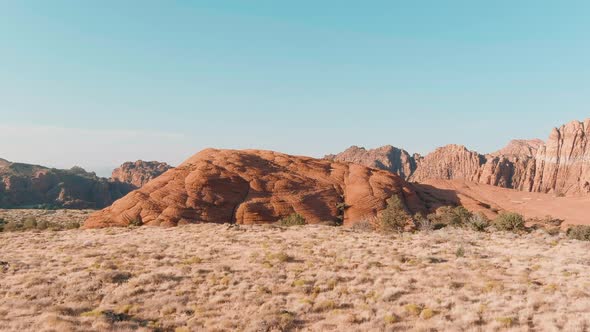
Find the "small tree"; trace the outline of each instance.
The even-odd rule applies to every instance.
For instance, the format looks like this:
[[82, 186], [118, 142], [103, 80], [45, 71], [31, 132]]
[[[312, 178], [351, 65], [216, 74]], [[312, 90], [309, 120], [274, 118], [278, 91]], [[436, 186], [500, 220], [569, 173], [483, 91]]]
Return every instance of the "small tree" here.
[[403, 232], [407, 224], [408, 220], [412, 217], [407, 213], [401, 200], [396, 194], [386, 201], [387, 207], [382, 212], [380, 218], [380, 230], [387, 232], [394, 231], [399, 233]]

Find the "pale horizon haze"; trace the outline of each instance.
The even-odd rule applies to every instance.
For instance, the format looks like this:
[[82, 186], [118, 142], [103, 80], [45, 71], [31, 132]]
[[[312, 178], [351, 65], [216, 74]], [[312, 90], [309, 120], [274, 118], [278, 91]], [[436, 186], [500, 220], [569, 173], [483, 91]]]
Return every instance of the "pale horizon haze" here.
[[30, 1], [0, 2], [0, 158], [61, 168], [77, 165], [104, 176], [121, 163], [138, 159], [163, 161], [176, 165], [205, 147], [270, 149], [287, 153], [319, 157], [344, 150], [351, 145], [373, 148], [389, 144], [423, 155], [444, 144], [460, 144], [484, 154], [500, 149], [512, 139], [546, 139], [554, 127], [590, 116], [590, 2], [584, 1], [321, 1], [280, 2], [276, 1]]

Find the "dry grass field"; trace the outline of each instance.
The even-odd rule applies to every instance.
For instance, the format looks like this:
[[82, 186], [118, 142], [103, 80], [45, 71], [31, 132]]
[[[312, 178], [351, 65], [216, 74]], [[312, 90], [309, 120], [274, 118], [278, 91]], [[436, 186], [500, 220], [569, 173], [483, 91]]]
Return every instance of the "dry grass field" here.
[[541, 230], [520, 236], [510, 233], [481, 233], [453, 228], [398, 236], [355, 231], [329, 226], [301, 226], [285, 228], [273, 226], [237, 226], [203, 224], [166, 228], [147, 227], [87, 230], [7, 232], [0, 234], [0, 328], [7, 331], [230, 331], [278, 331], [282, 330], [323, 331], [479, 331], [511, 330], [518, 331], [588, 331], [590, 324], [590, 243], [568, 239], [563, 235], [550, 235]]

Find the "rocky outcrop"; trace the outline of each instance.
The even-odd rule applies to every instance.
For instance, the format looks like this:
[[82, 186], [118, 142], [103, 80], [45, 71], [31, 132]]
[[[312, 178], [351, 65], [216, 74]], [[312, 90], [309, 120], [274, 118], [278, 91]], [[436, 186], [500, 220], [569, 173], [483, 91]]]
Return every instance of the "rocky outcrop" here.
[[447, 145], [447, 146], [439, 148], [424, 157], [420, 162], [420, 166], [410, 178], [411, 181], [419, 182], [423, 180], [431, 178], [442, 179], [464, 179], [469, 181], [473, 181], [477, 180], [481, 167], [485, 162], [484, 157], [475, 152], [470, 151], [463, 146], [457, 145]]
[[[414, 182], [422, 182], [428, 179], [462, 180], [531, 192], [552, 193], [562, 195], [590, 195], [590, 119], [583, 122], [575, 121], [554, 129], [546, 143], [540, 140], [513, 140], [505, 148], [488, 155], [483, 155], [458, 145], [449, 145], [439, 148], [425, 157], [415, 156], [403, 162], [398, 157], [397, 164], [415, 165], [415, 169], [407, 179]], [[387, 158], [385, 153], [371, 153], [361, 148], [354, 147], [341, 154], [331, 157], [336, 160], [345, 160], [399, 173], [408, 174], [381, 162]], [[387, 151], [386, 147], [368, 151]]]
[[0, 207], [5, 208], [33, 207], [70, 208], [78, 209], [95, 208], [102, 208], [111, 204], [117, 199], [133, 190], [128, 184], [111, 181], [107, 179], [97, 177], [94, 173], [90, 173], [78, 167], [67, 170], [54, 169], [41, 166], [19, 163], [12, 163], [5, 160], [0, 160]]
[[575, 121], [554, 129], [545, 145], [541, 146], [534, 158], [535, 163], [531, 170], [527, 175], [530, 178], [534, 179], [532, 185], [532, 191], [539, 192], [555, 192], [561, 194], [590, 194], [590, 118], [582, 122]]
[[385, 200], [393, 195], [399, 196], [412, 213], [424, 210], [424, 205], [410, 185], [395, 174], [358, 165], [289, 155], [270, 151], [250, 150], [226, 150], [208, 149], [202, 151], [175, 168], [165, 173], [119, 200], [109, 207], [92, 215], [84, 225], [88, 228], [115, 226], [124, 226], [134, 223], [171, 226], [180, 224], [204, 222], [250, 224], [271, 223], [294, 212], [304, 216], [309, 224], [325, 221], [334, 221], [341, 218], [346, 226], [374, 215], [385, 207]]
[[141, 187], [150, 181], [172, 168], [171, 166], [163, 162], [151, 161], [143, 161], [139, 160], [135, 162], [126, 162], [119, 167], [113, 170], [111, 178], [113, 181], [117, 181], [127, 183], [131, 185], [136, 189]]
[[394, 147], [390, 145], [386, 145], [375, 149], [366, 149], [362, 147], [352, 146], [343, 152], [336, 155], [326, 155], [325, 159], [343, 162], [351, 162], [369, 167], [381, 169], [389, 171], [398, 175], [404, 179], [408, 179], [413, 174], [416, 169], [416, 160], [420, 157], [410, 155], [407, 151]]

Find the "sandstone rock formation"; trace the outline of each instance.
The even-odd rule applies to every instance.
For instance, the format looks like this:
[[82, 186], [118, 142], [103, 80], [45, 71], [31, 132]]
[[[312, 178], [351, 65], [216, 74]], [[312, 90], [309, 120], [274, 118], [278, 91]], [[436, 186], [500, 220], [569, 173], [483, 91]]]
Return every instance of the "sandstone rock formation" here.
[[387, 170], [398, 175], [404, 179], [409, 178], [417, 168], [416, 161], [419, 157], [410, 155], [407, 151], [394, 147], [390, 145], [386, 145], [375, 149], [366, 149], [362, 147], [352, 146], [343, 152], [336, 155], [326, 155], [325, 159], [344, 162], [350, 162], [374, 168]]
[[143, 161], [139, 160], [135, 162], [126, 162], [119, 167], [113, 170], [111, 178], [113, 181], [117, 181], [127, 183], [131, 185], [136, 189], [141, 187], [153, 179], [159, 176], [173, 167], [163, 162], [151, 161]]
[[[411, 158], [398, 158], [390, 165], [406, 165], [404, 170], [400, 172], [400, 167], [392, 167], [388, 164], [384, 164], [381, 160], [387, 160], [387, 147], [367, 151], [361, 148], [354, 147], [331, 158], [337, 160], [345, 160], [395, 172], [404, 175], [409, 181], [422, 182], [428, 179], [463, 180], [531, 192], [552, 193], [563, 195], [590, 195], [590, 119], [583, 122], [574, 121], [553, 130], [547, 142], [539, 140], [513, 140], [505, 148], [488, 155], [483, 155], [458, 145], [449, 145], [439, 148], [424, 157], [416, 155]], [[411, 169], [413, 164], [415, 168], [408, 177], [406, 169]], [[402, 156], [409, 156], [407, 152]]]
[[[359, 165], [288, 155], [270, 151], [250, 150], [224, 150], [208, 149], [202, 151], [175, 168], [167, 172], [103, 210], [92, 215], [85, 223], [86, 228], [129, 225], [132, 221], [150, 225], [174, 225], [186, 223], [203, 222], [248, 224], [274, 222], [294, 212], [301, 214], [310, 223], [334, 221], [341, 215], [346, 226], [376, 214], [385, 207], [385, 200], [393, 195], [398, 195], [412, 213], [424, 210], [424, 206], [412, 188], [398, 176], [386, 171], [372, 169]], [[347, 208], [343, 209], [338, 208], [343, 202]]]
[[535, 139], [531, 140], [514, 140], [510, 141], [508, 145], [502, 149], [491, 154], [491, 155], [495, 156], [514, 157], [535, 157], [540, 147], [544, 145], [543, 141], [539, 139]]
[[0, 207], [5, 208], [30, 207], [40, 207], [38, 206], [81, 209], [86, 208], [102, 208], [109, 205], [132, 190], [128, 184], [110, 181], [106, 179], [97, 177], [94, 173], [89, 173], [78, 167], [67, 170], [53, 169], [41, 166], [19, 163], [14, 163], [1, 159], [0, 164]]

